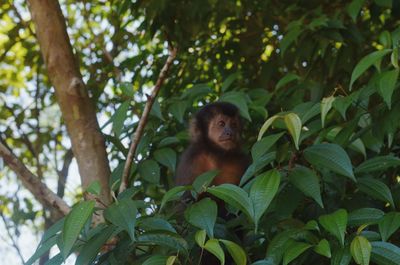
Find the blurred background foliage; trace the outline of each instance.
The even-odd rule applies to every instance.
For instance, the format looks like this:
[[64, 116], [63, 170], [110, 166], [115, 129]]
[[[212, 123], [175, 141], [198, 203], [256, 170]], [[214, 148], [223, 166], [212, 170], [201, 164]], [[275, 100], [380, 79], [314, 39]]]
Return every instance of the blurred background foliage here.
[[[217, 100], [229, 101], [237, 105], [245, 122], [244, 149], [249, 151], [257, 139], [258, 132], [266, 119], [281, 111], [293, 111], [306, 120], [303, 115], [313, 107], [324, 111], [325, 126], [321, 126], [321, 120], [312, 120], [303, 136], [303, 148], [315, 141], [331, 141], [346, 148], [358, 138], [363, 142], [349, 150], [353, 165], [361, 163], [365, 158], [380, 154], [399, 154], [399, 129], [398, 51], [400, 36], [400, 2], [388, 0], [250, 0], [175, 0], [71, 1], [67, 0], [60, 3], [65, 17], [69, 36], [84, 80], [98, 112], [98, 118], [107, 143], [107, 149], [113, 173], [110, 185], [117, 190], [130, 137], [146, 102], [146, 95], [154, 84], [168, 54], [168, 43], [178, 48], [178, 56], [158, 97], [137, 152], [132, 174], [137, 198], [158, 204], [165, 192], [173, 186], [173, 175], [179, 155], [188, 142], [187, 128], [191, 114], [204, 104]], [[76, 167], [72, 158], [68, 136], [40, 52], [26, 2], [1, 0], [0, 8], [0, 140], [6, 143], [30, 169], [71, 203], [81, 198]], [[21, 186], [14, 175], [5, 167], [0, 168], [0, 212], [17, 249], [20, 228], [26, 226], [31, 233], [42, 232], [46, 213]], [[362, 207], [364, 196], [350, 195], [337, 202], [337, 196], [326, 197], [329, 210], [345, 207], [351, 209]], [[278, 166], [287, 164], [293, 149], [289, 135], [285, 135], [274, 148], [277, 152], [276, 162]], [[392, 191], [395, 203], [400, 200], [400, 192], [395, 170], [383, 178]], [[319, 215], [312, 211], [306, 211], [311, 216]], [[292, 214], [295, 209], [285, 209]]]

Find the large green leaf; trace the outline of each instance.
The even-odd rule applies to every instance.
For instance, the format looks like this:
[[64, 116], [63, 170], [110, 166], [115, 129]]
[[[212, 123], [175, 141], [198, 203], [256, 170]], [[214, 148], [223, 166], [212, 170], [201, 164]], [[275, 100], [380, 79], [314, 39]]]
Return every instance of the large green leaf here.
[[118, 108], [112, 118], [113, 122], [113, 126], [112, 126], [114, 133], [117, 138], [119, 138], [120, 135], [123, 127], [124, 122], [127, 116], [127, 114], [130, 104], [130, 100], [123, 102]]
[[123, 199], [113, 204], [106, 209], [104, 213], [104, 217], [116, 226], [121, 228], [127, 231], [132, 241], [136, 240], [135, 239], [135, 226], [136, 222], [137, 208], [135, 202], [128, 198], [127, 199]]
[[355, 170], [356, 173], [367, 173], [375, 171], [383, 171], [391, 167], [396, 167], [400, 166], [400, 158], [390, 155], [386, 155], [388, 156], [377, 156], [365, 161], [358, 166]]
[[351, 256], [349, 248], [349, 246], [347, 246], [343, 248], [341, 247], [337, 247], [334, 251], [332, 256], [331, 263], [333, 265], [347, 265], [349, 264], [351, 260]]
[[321, 196], [321, 191], [318, 177], [313, 171], [308, 168], [302, 166], [298, 166], [291, 171], [288, 176], [289, 179], [292, 184], [306, 195], [312, 198], [323, 208], [324, 208]]
[[382, 201], [391, 204], [393, 208], [395, 207], [393, 198], [390, 189], [382, 182], [376, 179], [370, 178], [371, 177], [367, 177], [365, 178], [359, 178], [358, 181], [357, 185], [361, 191], [369, 195], [374, 198]]
[[260, 175], [256, 177], [254, 182], [251, 187], [249, 195], [251, 203], [253, 207], [253, 211], [254, 211], [252, 215], [256, 226], [256, 231], [257, 229], [259, 220], [266, 210], [277, 192], [280, 182], [281, 177], [279, 172], [274, 169]]
[[61, 253], [64, 258], [65, 259], [69, 254], [83, 227], [88, 221], [92, 214], [94, 210], [95, 202], [93, 201], [83, 201], [73, 207], [71, 211], [67, 216], [65, 220], [64, 225], [62, 232], [62, 246]]
[[335, 101], [335, 97], [331, 96], [329, 97], [323, 98], [320, 106], [321, 108], [321, 117], [322, 127], [324, 127], [325, 123], [325, 119], [327, 114], [332, 107], [333, 102]]
[[294, 142], [295, 146], [298, 151], [299, 148], [299, 143], [300, 135], [302, 127], [302, 123], [300, 119], [297, 114], [293, 113], [289, 113], [284, 116], [284, 120], [287, 128]]
[[221, 265], [224, 265], [225, 261], [225, 256], [224, 252], [217, 239], [211, 239], [207, 241], [204, 247], [207, 251], [211, 253], [219, 259]]
[[298, 75], [291, 73], [289, 73], [284, 76], [284, 77], [279, 80], [275, 87], [276, 90], [278, 90], [282, 87], [291, 82], [297, 80], [301, 79], [300, 78]]
[[75, 265], [81, 265], [92, 264], [93, 261], [96, 257], [99, 252], [100, 249], [107, 241], [113, 234], [116, 229], [115, 226], [108, 226], [107, 228], [103, 229], [97, 234], [91, 238], [88, 242], [85, 243], [83, 247], [80, 251], [76, 261]]
[[352, 0], [350, 4], [346, 7], [346, 10], [354, 22], [355, 22], [360, 11], [365, 1], [366, 0]]
[[348, 226], [353, 226], [351, 227], [358, 226], [371, 224], [375, 224], [377, 223], [381, 220], [384, 215], [384, 213], [382, 210], [374, 208], [360, 208], [351, 212], [348, 217]]
[[379, 265], [399, 265], [400, 263], [400, 248], [395, 245], [385, 242], [373, 242], [371, 243], [372, 247], [372, 253], [371, 258], [372, 262], [373, 262]]
[[315, 252], [328, 258], [331, 258], [331, 251], [329, 242], [326, 239], [322, 239], [313, 249]]
[[218, 211], [216, 202], [209, 198], [205, 198], [200, 201], [192, 205], [186, 209], [185, 214], [185, 218], [190, 224], [206, 231], [209, 237], [214, 238], [214, 227], [216, 220]]
[[224, 81], [221, 86], [221, 91], [224, 92], [228, 90], [228, 89], [232, 84], [240, 75], [241, 74], [237, 72], [237, 73], [230, 74]]
[[165, 231], [159, 232], [144, 233], [142, 234], [137, 236], [137, 242], [141, 243], [152, 244], [168, 247], [173, 249], [179, 251], [187, 252], [188, 246], [187, 242], [181, 237], [177, 234]]
[[219, 100], [231, 103], [238, 107], [239, 110], [241, 115], [248, 120], [251, 121], [251, 116], [250, 118], [246, 97], [247, 99], [247, 95], [245, 93], [236, 91], [231, 91], [233, 92], [228, 92], [222, 95]]
[[281, 116], [277, 115], [275, 115], [267, 119], [263, 125], [262, 126], [259, 132], [257, 140], [259, 141], [262, 137], [264, 134], [272, 124], [277, 118], [281, 118]]
[[371, 254], [371, 245], [370, 243], [365, 237], [361, 236], [356, 236], [352, 241], [350, 247], [350, 251], [353, 257], [354, 261], [358, 264], [365, 265], [369, 265], [370, 258]]
[[284, 134], [285, 133], [279, 133], [277, 134], [270, 135], [261, 139], [254, 144], [251, 150], [252, 157], [255, 162], [258, 159], [268, 151]]
[[225, 240], [220, 239], [219, 241], [223, 243], [228, 251], [232, 257], [236, 265], [246, 265], [247, 259], [245, 251], [238, 245], [235, 243], [231, 241]]
[[161, 202], [160, 208], [160, 212], [162, 210], [167, 202], [179, 199], [183, 194], [186, 190], [190, 189], [190, 187], [184, 186], [176, 186], [178, 187], [174, 187], [165, 193]]
[[283, 265], [287, 265], [288, 264], [295, 259], [312, 246], [310, 244], [302, 242], [297, 242], [293, 240], [286, 246], [286, 249], [283, 256]]
[[335, 212], [331, 214], [319, 216], [319, 221], [320, 223], [324, 228], [326, 230], [333, 235], [338, 239], [342, 246], [344, 246], [344, 236], [346, 229], [348, 216], [347, 218], [347, 211], [343, 209], [340, 209]]
[[352, 88], [353, 84], [368, 68], [374, 64], [384, 56], [392, 51], [389, 49], [383, 49], [385, 50], [381, 50], [373, 52], [367, 55], [360, 60], [354, 69], [351, 76], [350, 87], [350, 91]]
[[188, 106], [188, 102], [186, 101], [181, 101], [183, 100], [175, 102], [169, 107], [169, 111], [173, 116], [173, 117], [181, 123], [183, 123], [183, 120], [185, 112]]
[[212, 183], [213, 179], [218, 175], [219, 171], [217, 170], [210, 170], [198, 176], [197, 176], [192, 185], [194, 189], [197, 193], [200, 193], [206, 190], [208, 186]]
[[382, 220], [378, 223], [379, 231], [383, 241], [387, 241], [392, 234], [397, 231], [400, 227], [400, 213], [398, 212], [392, 212], [385, 214], [385, 215]]
[[153, 255], [142, 263], [142, 265], [165, 265], [168, 258], [168, 256], [162, 255], [155, 254], [157, 255]]
[[137, 226], [145, 231], [168, 231], [173, 233], [177, 233], [174, 227], [166, 220], [162, 218], [150, 216], [144, 216], [137, 220]]
[[352, 165], [349, 157], [342, 147], [336, 144], [325, 143], [321, 144], [317, 144], [305, 149], [304, 154], [305, 157], [308, 162], [314, 165], [327, 168], [337, 173], [345, 176], [356, 182], [353, 172]]
[[160, 176], [160, 169], [159, 164], [155, 161], [151, 159], [149, 159], [142, 162], [138, 165], [138, 170], [141, 177], [143, 179], [151, 183], [158, 184], [159, 184]]
[[391, 108], [392, 95], [395, 89], [399, 74], [399, 70], [395, 68], [395, 70], [388, 71], [381, 74], [379, 79], [378, 82], [378, 86], [377, 88], [384, 101], [387, 105], [390, 110]]
[[175, 171], [176, 163], [177, 160], [176, 153], [173, 149], [169, 148], [161, 148], [163, 149], [159, 149], [154, 152], [154, 156], [157, 161], [163, 165], [169, 168], [173, 171]]
[[237, 186], [232, 184], [223, 184], [218, 186], [210, 188], [206, 191], [219, 198], [222, 200], [245, 213], [251, 220], [254, 220], [252, 203], [249, 198], [247, 194], [244, 190]]

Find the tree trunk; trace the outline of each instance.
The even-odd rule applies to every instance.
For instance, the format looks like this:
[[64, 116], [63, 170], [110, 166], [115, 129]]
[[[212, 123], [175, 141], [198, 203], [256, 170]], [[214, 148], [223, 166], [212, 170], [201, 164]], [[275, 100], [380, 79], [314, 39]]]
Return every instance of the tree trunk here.
[[52, 0], [29, 0], [28, 2], [33, 21], [36, 29], [36, 33], [51, 82], [55, 88], [56, 97], [62, 113], [71, 140], [73, 152], [78, 164], [83, 190], [94, 181], [98, 180], [102, 186], [101, 201], [106, 205], [110, 203], [111, 197], [109, 186], [110, 171], [106, 152], [104, 139], [100, 131], [96, 116], [95, 108], [93, 103], [89, 97], [85, 85], [82, 80], [77, 61], [75, 59], [66, 29], [65, 19], [62, 14], [58, 1]]

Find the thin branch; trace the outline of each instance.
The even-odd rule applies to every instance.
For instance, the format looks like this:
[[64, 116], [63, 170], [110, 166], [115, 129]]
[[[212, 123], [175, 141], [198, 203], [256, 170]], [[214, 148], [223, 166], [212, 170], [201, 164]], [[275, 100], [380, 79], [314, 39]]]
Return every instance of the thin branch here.
[[64, 162], [61, 170], [55, 169], [57, 170], [58, 178], [57, 191], [57, 195], [61, 198], [65, 197], [64, 196], [65, 190], [65, 186], [69, 170], [70, 165], [74, 156], [73, 155], [72, 149], [69, 149], [65, 154], [64, 158]]
[[10, 238], [12, 246], [16, 251], [18, 255], [22, 262], [22, 264], [25, 264], [25, 262], [21, 252], [18, 246], [16, 241], [14, 239], [13, 235], [12, 235], [10, 230], [11, 228], [8, 224], [6, 219], [2, 212], [0, 212], [0, 215], [3, 221], [9, 238]]
[[3, 144], [0, 140], [0, 155], [4, 160], [8, 167], [16, 173], [23, 184], [34, 196], [41, 204], [45, 206], [55, 210], [60, 217], [64, 216], [69, 213], [70, 209], [68, 205], [59, 197], [53, 192], [35, 175]]
[[171, 46], [170, 47], [170, 53], [159, 75], [156, 83], [153, 89], [152, 94], [148, 96], [148, 100], [145, 105], [144, 110], [135, 133], [132, 136], [132, 141], [130, 146], [123, 173], [119, 190], [120, 193], [124, 191], [127, 187], [129, 179], [128, 178], [131, 167], [136, 150], [148, 119], [149, 113], [161, 87], [167, 76], [167, 73], [172, 63], [175, 58], [177, 53], [177, 49]]

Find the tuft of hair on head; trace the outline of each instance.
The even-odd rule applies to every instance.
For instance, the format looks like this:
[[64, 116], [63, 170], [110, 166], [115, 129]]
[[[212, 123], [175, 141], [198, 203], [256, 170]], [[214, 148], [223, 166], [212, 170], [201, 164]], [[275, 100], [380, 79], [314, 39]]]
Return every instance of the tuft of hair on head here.
[[215, 102], [206, 105], [197, 112], [194, 117], [191, 121], [189, 133], [190, 133], [190, 137], [192, 142], [197, 142], [203, 138], [201, 137], [207, 137], [206, 133], [208, 129], [207, 127], [209, 123], [214, 116], [218, 114], [222, 114], [230, 117], [234, 117], [239, 114], [239, 109], [233, 104], [226, 102]]

